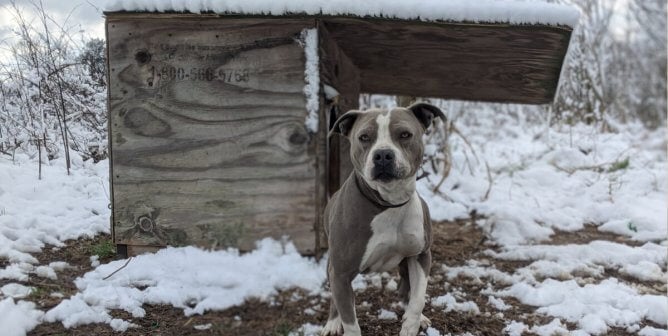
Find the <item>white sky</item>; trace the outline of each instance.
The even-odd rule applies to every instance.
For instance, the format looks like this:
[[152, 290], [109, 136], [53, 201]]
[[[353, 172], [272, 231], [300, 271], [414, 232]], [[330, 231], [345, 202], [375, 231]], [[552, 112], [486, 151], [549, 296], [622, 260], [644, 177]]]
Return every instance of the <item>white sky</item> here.
[[[66, 26], [73, 34], [81, 32], [87, 36], [94, 37], [104, 38], [104, 21], [102, 11], [105, 5], [105, 0], [42, 0], [45, 11], [58, 22], [66, 22]], [[14, 38], [11, 30], [14, 23], [14, 17], [11, 10], [11, 0], [0, 0], [0, 41], [9, 42]], [[39, 0], [15, 0], [16, 5], [22, 9], [26, 18], [34, 18], [34, 14], [35, 9], [32, 3], [39, 3]], [[69, 15], [69, 20], [65, 21]]]

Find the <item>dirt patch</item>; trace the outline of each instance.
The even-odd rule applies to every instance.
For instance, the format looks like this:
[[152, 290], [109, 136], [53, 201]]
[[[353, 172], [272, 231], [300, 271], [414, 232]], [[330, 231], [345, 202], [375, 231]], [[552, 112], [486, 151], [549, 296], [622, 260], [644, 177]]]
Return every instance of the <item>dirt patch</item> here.
[[[0, 280], [0, 286], [9, 283], [18, 283], [28, 286], [33, 287], [33, 291], [26, 299], [36, 303], [38, 307], [43, 310], [47, 310], [60, 303], [63, 297], [68, 297], [77, 292], [74, 280], [92, 269], [90, 259], [91, 256], [98, 246], [106, 244], [110, 241], [111, 236], [102, 234], [92, 238], [66, 241], [64, 247], [45, 246], [40, 253], [31, 254], [39, 261], [39, 265], [48, 265], [52, 262], [63, 261], [67, 262], [69, 266], [62, 270], [56, 271], [57, 279], [46, 278], [31, 274], [27, 281], [19, 281], [7, 279]], [[113, 259], [113, 255], [106, 255], [99, 259], [103, 264]], [[10, 264], [5, 260], [5, 266]]]
[[600, 240], [610, 241], [631, 246], [641, 246], [646, 243], [633, 240], [628, 237], [609, 232], [599, 231], [596, 225], [586, 224], [584, 228], [577, 231], [563, 231], [555, 230], [555, 233], [549, 241], [543, 242], [545, 244], [555, 245], [578, 244], [587, 244], [593, 241]]

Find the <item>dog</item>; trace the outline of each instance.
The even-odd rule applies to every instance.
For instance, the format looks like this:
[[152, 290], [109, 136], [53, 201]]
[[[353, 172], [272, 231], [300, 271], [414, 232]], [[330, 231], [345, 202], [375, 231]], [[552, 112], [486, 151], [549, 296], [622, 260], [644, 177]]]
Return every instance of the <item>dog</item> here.
[[436, 107], [425, 103], [417, 103], [406, 108], [355, 110], [345, 113], [332, 126], [329, 137], [339, 134], [346, 137], [350, 143], [350, 156], [354, 169], [342, 186], [331, 198], [325, 209], [323, 221], [329, 245], [329, 256], [327, 268], [328, 278], [332, 295], [328, 320], [322, 331], [321, 335], [340, 335], [353, 336], [362, 334], [355, 313], [354, 295], [351, 283], [358, 273], [390, 271], [398, 267], [401, 279], [398, 290], [405, 307], [400, 336], [416, 336], [420, 327], [425, 329], [432, 323], [421, 313], [424, 307], [427, 283], [431, 262], [430, 248], [432, 241], [431, 222], [428, 207], [416, 190], [416, 176], [423, 159], [424, 146], [421, 138], [436, 117], [446, 120], [443, 112]]

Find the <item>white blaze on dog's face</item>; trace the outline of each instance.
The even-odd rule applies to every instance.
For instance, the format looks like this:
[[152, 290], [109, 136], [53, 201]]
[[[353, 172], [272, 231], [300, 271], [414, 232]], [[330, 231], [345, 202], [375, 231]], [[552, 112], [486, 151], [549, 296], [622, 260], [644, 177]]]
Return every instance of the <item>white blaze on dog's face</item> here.
[[404, 111], [396, 110], [393, 124], [391, 126], [393, 110], [379, 112], [371, 124], [376, 124], [371, 127], [362, 127], [353, 131], [353, 136], [357, 136], [361, 146], [356, 147], [352, 156], [359, 155], [358, 159], [352, 159], [363, 164], [359, 167], [365, 180], [373, 184], [390, 182], [394, 180], [399, 180], [415, 174], [414, 170], [415, 164], [409, 163], [407, 156], [422, 158], [422, 148], [416, 143], [415, 139], [420, 139], [421, 144], [422, 129], [408, 123], [403, 124], [396, 121]]
[[[336, 123], [332, 132], [338, 132], [348, 137], [351, 144], [351, 160], [356, 171], [371, 186], [382, 194], [395, 194], [397, 188], [414, 190], [415, 176], [422, 162], [424, 148], [422, 137], [425, 131], [431, 124], [434, 117], [444, 117], [441, 111], [437, 108], [427, 104], [416, 104], [406, 108], [395, 108], [391, 110], [381, 109], [373, 109], [365, 111], [350, 111], [340, 118]], [[395, 197], [406, 198], [407, 195], [395, 195]]]

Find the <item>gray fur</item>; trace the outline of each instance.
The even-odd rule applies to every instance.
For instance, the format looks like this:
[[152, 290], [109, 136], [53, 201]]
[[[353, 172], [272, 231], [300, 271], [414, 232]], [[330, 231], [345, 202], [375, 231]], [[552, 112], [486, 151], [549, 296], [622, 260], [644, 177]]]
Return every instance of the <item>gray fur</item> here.
[[[430, 274], [432, 233], [429, 211], [425, 202], [415, 191], [415, 178], [423, 156], [422, 136], [435, 117], [445, 118], [441, 111], [429, 104], [417, 104], [407, 108], [398, 108], [391, 110], [350, 111], [338, 119], [331, 132], [347, 136], [351, 144], [351, 158], [354, 170], [338, 191], [330, 199], [324, 212], [324, 225], [329, 244], [328, 277], [332, 294], [329, 320], [323, 332], [324, 336], [338, 334], [341, 329], [337, 324], [341, 323], [346, 335], [360, 334], [355, 313], [354, 295], [351, 284], [355, 276], [361, 272], [386, 270], [373, 268], [398, 267], [401, 278], [398, 293], [406, 304], [411, 300], [411, 281], [409, 277], [409, 259], [419, 264], [425, 277]], [[395, 176], [391, 181], [380, 181], [373, 176], [370, 156], [380, 148], [396, 151]], [[406, 316], [401, 334], [414, 336], [417, 332], [416, 319], [422, 324], [424, 316], [410, 312], [411, 316]], [[423, 303], [417, 300], [411, 309], [421, 311]]]

